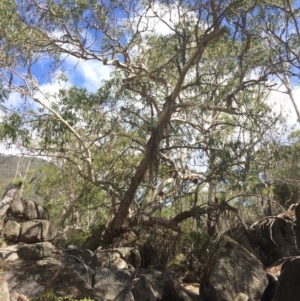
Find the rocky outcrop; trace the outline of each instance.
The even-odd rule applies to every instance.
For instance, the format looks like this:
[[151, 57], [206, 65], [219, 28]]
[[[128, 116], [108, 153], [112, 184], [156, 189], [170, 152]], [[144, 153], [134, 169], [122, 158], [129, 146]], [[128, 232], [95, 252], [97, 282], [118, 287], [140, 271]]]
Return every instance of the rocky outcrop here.
[[2, 232], [4, 227], [4, 221], [10, 208], [13, 201], [22, 185], [22, 182], [17, 183], [19, 184], [12, 183], [8, 185], [4, 194], [1, 200], [0, 201], [0, 232]]
[[54, 258], [47, 258], [45, 259], [36, 261], [32, 261], [18, 260], [11, 263], [5, 272], [5, 280], [8, 282], [10, 291], [14, 290], [19, 292], [30, 298], [37, 296], [43, 293], [48, 282], [61, 270], [63, 266], [61, 262]]
[[134, 267], [135, 270], [141, 266], [141, 258], [140, 254], [138, 250], [134, 248], [124, 247], [120, 247], [122, 248], [107, 249], [103, 250], [102, 249], [98, 249], [94, 252], [97, 257], [100, 265], [107, 268], [116, 270], [124, 268], [128, 268], [128, 264], [129, 264]]
[[10, 209], [10, 213], [16, 218], [24, 220], [43, 219], [48, 220], [49, 216], [48, 212], [45, 207], [35, 202], [30, 200], [26, 200], [18, 198], [16, 198], [12, 203]]
[[122, 259], [122, 258], [118, 258], [113, 262], [108, 264], [107, 267], [110, 270], [114, 272], [118, 270], [124, 269], [128, 269], [128, 265], [125, 260]]
[[144, 300], [151, 301], [157, 301], [160, 295], [158, 291], [156, 290], [151, 281], [144, 276], [140, 276], [142, 277], [139, 277], [132, 290], [132, 293], [135, 301], [146, 301]]
[[[102, 297], [108, 300], [119, 300], [134, 301], [134, 298], [131, 292], [131, 275], [128, 270], [124, 269], [125, 270], [119, 270], [114, 273], [106, 268], [102, 268], [101, 270], [97, 270], [95, 276], [95, 282], [94, 287], [98, 294], [100, 293]], [[124, 299], [121, 299], [121, 295], [122, 297]]]
[[49, 221], [45, 220], [31, 220], [23, 223], [19, 238], [19, 242], [28, 243], [34, 243], [39, 242], [50, 241], [54, 239], [56, 235], [57, 231], [55, 226], [54, 225], [54, 224]]
[[174, 279], [175, 280], [177, 279], [175, 274], [174, 273], [164, 272], [158, 270], [147, 268], [139, 268], [136, 276], [137, 278], [141, 278], [143, 277], [147, 279], [151, 284], [153, 288], [158, 294], [161, 298], [163, 291], [164, 283], [170, 279]]
[[266, 271], [263, 264], [258, 259], [236, 242], [227, 236], [224, 236], [219, 242], [218, 248], [210, 259], [201, 279], [200, 293], [204, 300], [215, 301], [221, 300], [228, 301], [232, 300], [240, 293], [244, 294], [254, 301], [260, 301], [263, 293], [267, 285]]
[[78, 257], [64, 253], [61, 256], [57, 257], [61, 262], [63, 265], [68, 267], [79, 274], [85, 281], [87, 284], [92, 285], [94, 278], [95, 270], [90, 267], [82, 260]]
[[5, 238], [8, 242], [17, 243], [17, 242], [30, 243], [49, 241], [53, 240], [56, 236], [57, 233], [56, 228], [53, 223], [48, 220], [49, 218], [46, 208], [35, 202], [16, 198], [12, 202], [8, 211], [11, 214], [7, 216], [14, 218], [6, 222], [3, 230], [3, 234]]
[[185, 292], [181, 286], [179, 286], [177, 282], [173, 279], [169, 279], [164, 283], [162, 296], [161, 301], [182, 301], [180, 300], [187, 301], [193, 301], [193, 299]]
[[[12, 245], [0, 248], [0, 259], [2, 259], [4, 263], [7, 262], [11, 262], [19, 259], [19, 255], [18, 257], [17, 252], [19, 245], [17, 244], [13, 245]], [[0, 269], [1, 271], [1, 266]]]
[[[166, 273], [149, 269], [139, 269], [136, 278], [132, 278], [136, 275], [129, 269], [125, 268], [116, 270], [112, 269], [102, 268], [99, 263], [95, 254], [88, 250], [82, 249], [70, 249], [61, 251], [56, 249], [51, 243], [47, 242], [32, 244], [21, 244], [15, 245], [11, 252], [17, 253], [21, 259], [16, 259], [13, 261], [6, 261], [5, 282], [3, 286], [8, 285], [11, 301], [17, 301], [22, 297], [29, 299], [49, 292], [57, 296], [69, 296], [76, 299], [85, 298], [90, 298], [96, 301], [112, 300], [119, 301], [156, 301], [161, 299], [163, 292], [165, 296], [170, 295], [170, 289], [164, 283], [173, 277]], [[115, 260], [123, 261], [127, 264], [124, 260], [119, 257]], [[1, 252], [2, 257], [7, 253]], [[180, 292], [185, 295], [184, 289]], [[186, 300], [190, 300], [189, 296]]]
[[59, 270], [59, 271], [53, 278], [48, 281], [48, 287], [47, 289], [53, 292], [58, 296], [70, 296], [75, 299], [91, 298], [96, 301], [103, 301], [109, 299], [103, 299], [79, 274], [71, 268], [67, 266], [65, 266]]
[[297, 235], [300, 231], [297, 227], [295, 215], [295, 210], [288, 210], [286, 213], [277, 215], [279, 216], [266, 217], [252, 224], [247, 230], [241, 226], [236, 229], [228, 231], [228, 235], [235, 240], [258, 258], [264, 265], [268, 266], [273, 264], [281, 258], [291, 256], [295, 256], [299, 254], [299, 248], [297, 244]]
[[64, 232], [60, 231], [58, 231], [56, 236], [51, 243], [57, 248], [61, 250], [63, 249], [67, 249], [68, 246], [67, 237]]
[[80, 275], [71, 268], [63, 265], [63, 263], [58, 259], [49, 257], [44, 259], [35, 261], [33, 260], [18, 260], [10, 264], [5, 273], [5, 279], [9, 286], [9, 291], [16, 291], [22, 294], [28, 298], [32, 298], [42, 294], [46, 291], [54, 291], [57, 296], [71, 296], [74, 298], [90, 297], [100, 301], [95, 292]]
[[68, 254], [74, 257], [77, 261], [77, 262], [81, 262], [83, 263], [93, 270], [100, 268], [100, 265], [97, 259], [96, 255], [94, 255], [94, 253], [89, 250], [84, 249], [80, 248], [76, 248], [72, 249], [69, 249], [63, 250], [63, 253]]
[[[211, 257], [201, 276], [200, 296], [185, 289], [178, 282], [174, 274], [144, 268], [140, 268], [141, 264], [141, 257], [137, 249], [127, 247], [92, 251], [79, 248], [65, 249], [60, 251], [47, 241], [53, 239], [56, 231], [47, 220], [31, 220], [24, 222], [21, 228], [21, 233], [17, 236], [17, 231], [10, 230], [11, 241], [22, 240], [30, 244], [20, 243], [16, 245], [0, 249], [0, 257], [4, 260], [5, 274], [5, 279], [0, 280], [1, 300], [7, 297], [6, 291], [10, 291], [10, 301], [16, 301], [22, 298], [32, 298], [50, 291], [57, 296], [63, 296], [67, 295], [73, 298], [91, 298], [96, 301], [108, 300], [123, 301], [194, 301], [198, 300], [211, 301], [270, 301], [274, 300], [279, 301], [300, 301], [300, 294], [297, 281], [300, 277], [300, 257], [288, 259], [282, 266], [282, 270], [278, 280], [272, 274], [267, 274], [264, 266], [249, 250], [263, 259], [270, 255], [273, 262], [278, 256], [290, 255], [289, 251], [295, 247], [296, 238], [287, 237], [284, 233], [289, 230], [290, 234], [294, 235], [295, 219], [282, 216], [268, 217], [252, 225], [249, 230], [239, 229], [241, 235], [245, 239], [241, 241], [247, 248], [225, 235], [220, 239], [217, 249]], [[6, 229], [15, 229], [17, 221], [9, 221]], [[275, 241], [280, 251], [269, 249]], [[268, 248], [264, 247], [264, 241], [268, 241]], [[254, 243], [261, 244], [261, 250]], [[197, 275], [191, 279], [197, 279], [201, 275]], [[261, 233], [257, 230], [261, 226]], [[287, 246], [282, 244], [293, 244]]]
[[29, 260], [37, 260], [49, 257], [54, 250], [55, 250], [54, 246], [50, 243], [49, 242], [45, 242], [43, 243], [39, 243], [28, 245], [20, 245], [18, 248], [17, 252], [18, 256], [20, 259]]
[[9, 242], [15, 243], [18, 242], [19, 236], [21, 229], [21, 225], [17, 222], [13, 220], [9, 220], [9, 221], [5, 223], [4, 230], [3, 229], [4, 238]]

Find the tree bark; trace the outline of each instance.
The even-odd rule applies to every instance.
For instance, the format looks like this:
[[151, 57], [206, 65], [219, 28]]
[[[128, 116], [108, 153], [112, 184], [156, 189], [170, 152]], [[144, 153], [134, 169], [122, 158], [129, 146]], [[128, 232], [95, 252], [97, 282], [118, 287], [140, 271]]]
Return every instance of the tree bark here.
[[298, 204], [295, 209], [296, 224], [296, 228], [295, 230], [296, 234], [297, 246], [300, 251], [300, 204]]
[[22, 186], [22, 182], [17, 183], [19, 184], [15, 184], [13, 183], [9, 184], [0, 202], [0, 230], [2, 233], [4, 224], [4, 219], [8, 209], [9, 209], [11, 204], [14, 199], [15, 196], [21, 187]]
[[160, 226], [171, 230], [177, 232], [181, 232], [181, 229], [179, 225], [183, 221], [192, 217], [197, 218], [210, 212], [214, 212], [218, 210], [218, 207], [212, 207], [208, 206], [203, 208], [203, 207], [196, 206], [189, 210], [181, 212], [171, 219], [170, 220], [158, 217], [153, 217], [149, 216], [145, 213], [140, 213], [132, 217], [128, 222], [131, 227], [138, 226], [138, 225], [152, 227], [156, 226]]

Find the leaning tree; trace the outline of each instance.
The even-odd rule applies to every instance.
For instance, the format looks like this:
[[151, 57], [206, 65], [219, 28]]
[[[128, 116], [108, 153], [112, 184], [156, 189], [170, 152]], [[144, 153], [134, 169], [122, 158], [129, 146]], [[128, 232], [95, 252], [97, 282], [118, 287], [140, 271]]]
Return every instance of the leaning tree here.
[[[1, 27], [5, 29], [1, 37], [0, 48], [1, 107], [3, 111], [0, 133], [7, 143], [17, 142], [32, 154], [53, 158], [61, 168], [66, 163], [72, 166], [81, 179], [97, 187], [106, 193], [112, 215], [107, 227], [105, 237], [109, 240], [129, 225], [162, 226], [180, 232], [180, 223], [187, 218], [208, 214], [208, 228], [211, 235], [218, 235], [216, 211], [233, 209], [226, 202], [216, 203], [217, 184], [221, 181], [237, 182], [246, 178], [261, 142], [277, 127], [278, 115], [269, 107], [269, 92], [276, 87], [278, 76], [285, 79], [292, 67], [282, 68], [292, 62], [288, 53], [297, 54], [297, 43], [289, 44], [283, 37], [284, 55], [278, 55], [278, 47], [267, 47], [270, 40], [278, 34], [280, 23], [270, 16], [280, 9], [281, 18], [298, 25], [299, 10], [296, 2], [286, 1], [243, 1], [239, 0], [199, 1], [116, 1], [86, 0], [76, 1], [4, 0], [1, 5]], [[99, 83], [98, 92], [85, 90], [78, 81], [70, 82], [67, 77], [70, 59], [75, 65], [90, 61], [95, 62], [95, 69], [110, 65], [110, 79]], [[162, 206], [169, 206], [187, 191], [194, 191], [190, 209], [166, 219], [152, 215]], [[199, 207], [197, 195], [200, 185], [208, 186], [208, 207]], [[59, 87], [56, 91], [46, 90], [45, 86], [52, 83]]]

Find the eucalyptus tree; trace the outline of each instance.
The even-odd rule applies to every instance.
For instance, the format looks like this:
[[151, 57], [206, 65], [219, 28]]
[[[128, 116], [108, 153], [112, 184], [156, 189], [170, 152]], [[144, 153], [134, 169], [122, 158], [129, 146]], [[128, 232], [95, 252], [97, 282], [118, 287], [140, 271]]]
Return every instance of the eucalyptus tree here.
[[271, 1], [270, 5], [260, 5], [257, 13], [262, 18], [262, 22], [259, 23], [256, 29], [256, 34], [259, 38], [266, 48], [266, 56], [270, 58], [271, 62], [269, 65], [269, 72], [274, 78], [275, 83], [277, 83], [276, 88], [280, 87], [280, 91], [288, 96], [293, 106], [299, 122], [300, 120], [300, 108], [296, 100], [295, 89], [299, 88], [300, 60], [300, 29], [299, 25], [300, 17], [300, 2], [287, 0], [288, 1]]
[[272, 190], [274, 197], [278, 204], [284, 208], [285, 210], [290, 207], [290, 205], [299, 202], [299, 152], [300, 148], [299, 137], [299, 130], [294, 130], [296, 131], [291, 132], [285, 140], [270, 144], [270, 152], [275, 162], [267, 171], [265, 180], [272, 185]]
[[[216, 184], [231, 177], [237, 180], [247, 174], [257, 146], [265, 135], [276, 126], [277, 119], [267, 104], [268, 92], [273, 83], [268, 80], [268, 76], [281, 71], [273, 62], [279, 59], [272, 51], [266, 50], [263, 35], [257, 34], [257, 28], [264, 19], [259, 12], [272, 10], [277, 2], [228, 0], [210, 1], [113, 1], [91, 0], [71, 1], [5, 0], [13, 13], [1, 12], [4, 31], [0, 47], [2, 59], [0, 75], [4, 89], [18, 94], [23, 97], [24, 105], [14, 109], [2, 103], [5, 114], [2, 124], [2, 135], [11, 140], [21, 139], [22, 145], [38, 154], [53, 157], [72, 164], [82, 178], [106, 191], [111, 200], [112, 219], [107, 226], [108, 233], [113, 237], [129, 224], [160, 225], [180, 232], [179, 223], [185, 219], [207, 213], [197, 202], [198, 186], [204, 183], [209, 183], [209, 197], [210, 211], [220, 208], [215, 204]], [[63, 82], [60, 90], [56, 94], [43, 91], [41, 67], [37, 62], [45, 61], [47, 76], [55, 78], [69, 56], [80, 61], [96, 61], [112, 67], [111, 79], [101, 83], [97, 93], [91, 93], [81, 88], [64, 86], [63, 75], [57, 79]], [[183, 184], [196, 188], [191, 209], [180, 213], [168, 220], [151, 216], [162, 205], [168, 206], [180, 195]], [[130, 217], [130, 207], [135, 204], [135, 213]]]

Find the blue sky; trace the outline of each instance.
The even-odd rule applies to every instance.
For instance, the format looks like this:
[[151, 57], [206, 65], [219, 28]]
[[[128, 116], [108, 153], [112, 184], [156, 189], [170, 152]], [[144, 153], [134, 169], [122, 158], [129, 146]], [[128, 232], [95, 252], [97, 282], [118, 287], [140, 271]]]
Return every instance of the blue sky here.
[[[42, 58], [33, 66], [32, 71], [40, 85], [41, 90], [48, 93], [56, 93], [61, 87], [58, 80], [59, 75], [63, 73], [68, 78], [67, 82], [63, 83], [64, 87], [74, 85], [78, 87], [85, 88], [90, 92], [96, 92], [100, 85], [102, 80], [108, 79], [114, 67], [102, 65], [102, 62], [95, 60], [84, 61], [69, 55], [62, 55], [61, 58], [63, 62], [59, 69], [56, 70], [54, 76], [49, 74], [51, 63], [48, 58]], [[178, 10], [164, 10], [156, 4], [151, 11], [150, 9], [147, 15], [150, 19], [144, 22], [141, 22], [140, 26], [148, 26], [155, 29], [155, 32], [161, 34], [167, 34], [171, 32], [171, 30], [168, 24], [173, 24], [174, 20], [178, 20]], [[291, 102], [285, 94], [278, 92], [272, 92], [269, 98], [269, 102], [274, 110], [279, 111], [283, 110], [285, 116], [289, 116], [288, 121], [289, 125], [293, 125], [297, 123], [296, 115], [292, 106]], [[12, 93], [9, 99], [9, 104], [16, 107], [23, 105], [23, 101], [17, 94]], [[295, 86], [294, 96], [300, 105], [300, 89]], [[161, 17], [160, 22], [153, 17], [158, 13]]]

